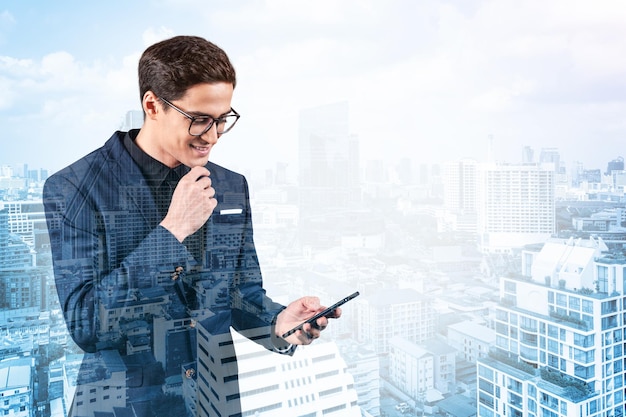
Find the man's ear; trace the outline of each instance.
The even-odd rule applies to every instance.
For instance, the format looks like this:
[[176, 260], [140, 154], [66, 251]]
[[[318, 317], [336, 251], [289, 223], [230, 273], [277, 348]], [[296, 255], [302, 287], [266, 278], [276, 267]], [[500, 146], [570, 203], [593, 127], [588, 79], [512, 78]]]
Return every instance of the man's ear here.
[[142, 101], [142, 106], [147, 119], [155, 119], [158, 113], [161, 112], [162, 108], [157, 96], [150, 90], [144, 94]]

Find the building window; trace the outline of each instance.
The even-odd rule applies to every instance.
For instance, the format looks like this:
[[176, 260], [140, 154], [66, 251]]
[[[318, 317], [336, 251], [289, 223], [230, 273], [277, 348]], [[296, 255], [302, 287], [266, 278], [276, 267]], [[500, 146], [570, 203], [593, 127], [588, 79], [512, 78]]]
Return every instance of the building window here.
[[596, 288], [598, 292], [604, 293], [608, 293], [608, 266], [597, 265], [597, 275]]
[[512, 281], [505, 281], [504, 283], [504, 287], [505, 291], [514, 294], [516, 294], [516, 283]]

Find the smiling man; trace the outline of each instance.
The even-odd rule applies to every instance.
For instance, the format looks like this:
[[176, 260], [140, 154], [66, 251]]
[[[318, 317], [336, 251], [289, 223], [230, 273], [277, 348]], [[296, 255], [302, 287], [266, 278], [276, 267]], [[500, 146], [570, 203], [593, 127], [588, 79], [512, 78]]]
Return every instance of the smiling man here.
[[[236, 81], [235, 70], [222, 49], [200, 37], [179, 36], [157, 43], [146, 50], [139, 61], [139, 87], [145, 123], [141, 129], [115, 133], [103, 146], [49, 178], [44, 189], [44, 203], [51, 242], [56, 286], [69, 331], [79, 347], [86, 352], [78, 375], [70, 415], [88, 417], [105, 413], [144, 416], [181, 413], [203, 415], [239, 415], [240, 409], [238, 392], [223, 396], [220, 384], [237, 380], [234, 351], [206, 351], [214, 346], [232, 346], [230, 328], [254, 337], [254, 341], [277, 353], [293, 353], [294, 345], [311, 343], [329, 323], [325, 316], [284, 339], [280, 335], [323, 309], [316, 297], [302, 297], [285, 307], [272, 301], [265, 293], [254, 245], [247, 183], [244, 177], [208, 161], [212, 147], [234, 127], [240, 116], [231, 106]], [[229, 366], [228, 371], [210, 370], [211, 365], [197, 363], [197, 349]], [[205, 388], [201, 395], [176, 388], [185, 378], [197, 381], [186, 386]]]

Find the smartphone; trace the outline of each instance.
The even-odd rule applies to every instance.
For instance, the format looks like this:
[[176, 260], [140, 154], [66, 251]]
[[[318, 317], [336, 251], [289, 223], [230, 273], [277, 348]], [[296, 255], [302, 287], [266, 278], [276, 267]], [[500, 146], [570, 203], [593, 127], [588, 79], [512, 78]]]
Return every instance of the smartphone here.
[[319, 318], [325, 316], [331, 315], [335, 309], [356, 297], [361, 293], [357, 291], [352, 294], [342, 299], [331, 306], [320, 312], [311, 317], [299, 325], [290, 330], [282, 335], [283, 339], [287, 337], [299, 330], [301, 330], [304, 324], [312, 324]]

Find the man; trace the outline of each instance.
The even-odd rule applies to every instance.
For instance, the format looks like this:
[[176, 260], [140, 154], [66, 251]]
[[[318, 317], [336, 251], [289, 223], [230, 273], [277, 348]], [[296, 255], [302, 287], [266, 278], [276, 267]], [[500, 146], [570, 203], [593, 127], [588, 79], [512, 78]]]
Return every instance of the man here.
[[[115, 133], [104, 146], [50, 177], [44, 188], [44, 203], [50, 236], [57, 289], [69, 331], [77, 345], [85, 351], [70, 412], [73, 416], [91, 416], [104, 412], [126, 415], [172, 414], [183, 408], [179, 385], [186, 389], [185, 376], [205, 385], [211, 395], [195, 401], [203, 406], [198, 407], [186, 396], [187, 409], [201, 415], [238, 415], [238, 395], [220, 395], [219, 384], [236, 381], [236, 372], [220, 380], [205, 364], [195, 365], [198, 345], [205, 352], [208, 346], [232, 346], [230, 327], [248, 335], [271, 351], [292, 354], [294, 345], [311, 343], [328, 324], [325, 316], [283, 340], [280, 336], [323, 308], [316, 297], [304, 297], [284, 307], [272, 301], [265, 293], [254, 246], [247, 184], [244, 177], [208, 161], [211, 149], [236, 123], [240, 115], [230, 106], [237, 77], [233, 67], [223, 50], [200, 37], [180, 36], [157, 43], [146, 50], [139, 61], [138, 74], [144, 121], [142, 129]], [[234, 354], [232, 349], [221, 362], [232, 367]], [[196, 338], [199, 326], [203, 339]]]

